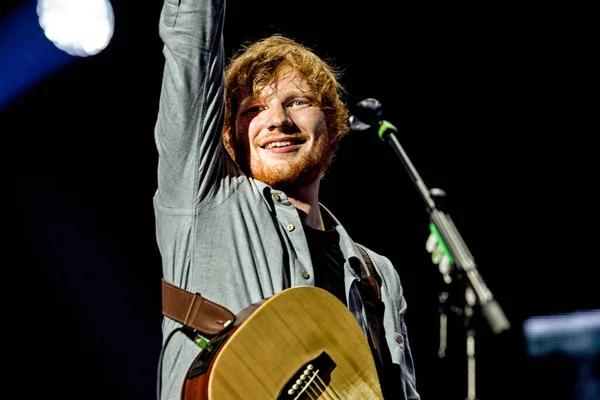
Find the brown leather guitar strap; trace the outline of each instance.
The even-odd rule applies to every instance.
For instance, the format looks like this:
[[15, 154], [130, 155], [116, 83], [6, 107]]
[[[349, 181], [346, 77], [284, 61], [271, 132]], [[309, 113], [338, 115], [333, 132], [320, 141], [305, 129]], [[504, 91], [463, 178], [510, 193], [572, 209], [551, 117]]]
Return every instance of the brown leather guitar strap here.
[[386, 399], [399, 399], [398, 394], [400, 392], [395, 386], [400, 376], [394, 376], [394, 366], [392, 362], [391, 355], [385, 337], [385, 332], [383, 324], [384, 304], [381, 300], [381, 280], [374, 267], [371, 259], [364, 248], [361, 245], [357, 244], [369, 271], [368, 276], [361, 263], [361, 291], [367, 317], [370, 334], [369, 342], [375, 349], [379, 357], [376, 361], [376, 365], [382, 388]]
[[168, 282], [162, 277], [162, 311], [163, 315], [197, 331], [207, 338], [211, 338], [221, 333], [232, 326], [236, 316], [229, 310], [222, 306], [210, 301], [202, 296], [198, 293], [192, 293], [178, 287]]

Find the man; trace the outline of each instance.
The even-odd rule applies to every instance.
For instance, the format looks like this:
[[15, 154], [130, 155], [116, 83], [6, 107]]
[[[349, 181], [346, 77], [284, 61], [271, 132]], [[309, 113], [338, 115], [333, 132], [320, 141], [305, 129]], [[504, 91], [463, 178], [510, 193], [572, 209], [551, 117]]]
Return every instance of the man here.
[[[348, 130], [348, 112], [340, 97], [342, 90], [334, 70], [308, 49], [282, 36], [270, 37], [247, 48], [225, 68], [223, 36], [225, 1], [165, 0], [159, 28], [164, 45], [165, 66], [155, 136], [159, 156], [158, 187], [154, 198], [158, 244], [163, 262], [163, 277], [166, 282], [218, 304], [237, 314], [242, 309], [291, 287], [318, 286], [331, 292], [351, 310], [366, 335], [364, 299], [359, 288], [360, 276], [353, 267], [364, 262], [359, 249], [337, 219], [318, 201], [320, 182], [332, 160], [341, 138]], [[395, 398], [419, 399], [404, 318], [406, 304], [398, 275], [388, 259], [369, 250], [369, 255], [381, 279], [381, 297], [385, 306], [383, 329], [392, 364]], [[179, 321], [166, 317], [163, 323], [165, 344], [161, 367], [161, 400], [179, 399], [186, 373], [199, 352], [197, 345], [185, 335], [172, 333], [182, 326]]]

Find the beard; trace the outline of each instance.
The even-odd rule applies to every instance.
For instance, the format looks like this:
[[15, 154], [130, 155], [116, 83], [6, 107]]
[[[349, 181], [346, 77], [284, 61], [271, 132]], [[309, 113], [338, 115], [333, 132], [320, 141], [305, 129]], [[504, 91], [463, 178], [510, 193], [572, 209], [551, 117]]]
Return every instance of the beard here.
[[319, 179], [324, 167], [324, 158], [319, 157], [319, 155], [310, 155], [291, 163], [280, 164], [275, 166], [269, 166], [259, 163], [255, 163], [258, 165], [251, 165], [251, 173], [252, 177], [265, 183], [275, 188], [286, 191], [285, 189], [291, 186], [300, 186], [311, 183]]
[[308, 154], [304, 154], [293, 162], [283, 162], [277, 165], [267, 164], [252, 160], [248, 151], [238, 152], [238, 154], [244, 154], [244, 159], [237, 163], [244, 166], [241, 168], [249, 175], [255, 179], [265, 183], [274, 188], [287, 192], [289, 188], [297, 187], [312, 183], [322, 178], [329, 166], [332, 154], [332, 148], [328, 144], [324, 135], [317, 142], [315, 148]]

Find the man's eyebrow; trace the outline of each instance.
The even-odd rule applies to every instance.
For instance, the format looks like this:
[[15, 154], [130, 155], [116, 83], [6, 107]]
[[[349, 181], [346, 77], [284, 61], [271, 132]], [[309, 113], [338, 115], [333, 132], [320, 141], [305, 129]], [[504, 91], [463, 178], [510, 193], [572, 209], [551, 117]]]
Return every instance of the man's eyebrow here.
[[294, 89], [289, 89], [286, 93], [285, 92], [286, 96], [291, 96], [310, 97], [315, 95], [313, 94], [315, 94], [313, 90], [309, 89], [304, 90], [299, 88], [292, 88]]
[[[316, 93], [312, 89], [308, 89], [304, 90], [296, 87], [288, 89], [281, 93], [285, 98], [300, 97], [307, 98], [312, 100], [316, 98]], [[239, 104], [239, 108], [241, 109], [255, 102], [261, 102], [265, 100], [265, 96], [255, 95], [249, 95], [240, 100]], [[273, 96], [272, 92], [267, 98]]]
[[239, 103], [240, 108], [242, 108], [252, 103], [260, 100], [261, 99], [257, 96], [251, 95], [252, 96], [248, 96], [242, 99]]

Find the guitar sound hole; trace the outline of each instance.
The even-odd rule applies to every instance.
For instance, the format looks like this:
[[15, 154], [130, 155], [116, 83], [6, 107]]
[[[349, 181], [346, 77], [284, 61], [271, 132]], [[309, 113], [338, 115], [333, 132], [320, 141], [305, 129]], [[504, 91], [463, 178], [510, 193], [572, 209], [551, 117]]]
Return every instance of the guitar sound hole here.
[[336, 366], [332, 359], [326, 352], [322, 352], [318, 357], [306, 363], [300, 368], [296, 372], [288, 381], [277, 398], [279, 400], [293, 400], [316, 399], [327, 390], [331, 379], [331, 373]]

